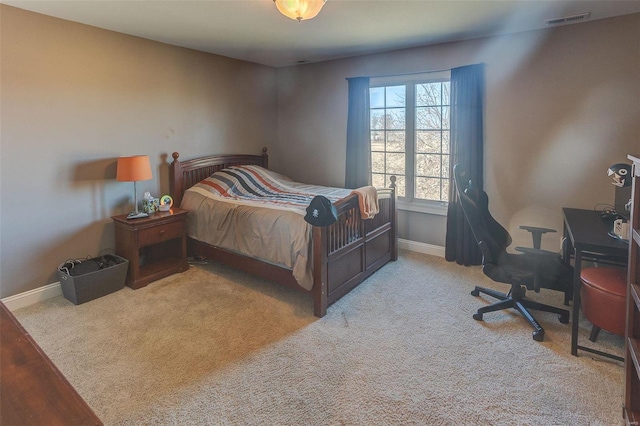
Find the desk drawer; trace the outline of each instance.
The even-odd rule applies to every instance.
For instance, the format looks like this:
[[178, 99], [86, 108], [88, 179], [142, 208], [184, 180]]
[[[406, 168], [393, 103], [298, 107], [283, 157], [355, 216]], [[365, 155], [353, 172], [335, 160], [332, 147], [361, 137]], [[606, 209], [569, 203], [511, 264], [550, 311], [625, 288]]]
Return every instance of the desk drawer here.
[[184, 235], [183, 228], [183, 222], [175, 222], [142, 230], [139, 231], [139, 243], [140, 247], [158, 243], [172, 239], [181, 237]]

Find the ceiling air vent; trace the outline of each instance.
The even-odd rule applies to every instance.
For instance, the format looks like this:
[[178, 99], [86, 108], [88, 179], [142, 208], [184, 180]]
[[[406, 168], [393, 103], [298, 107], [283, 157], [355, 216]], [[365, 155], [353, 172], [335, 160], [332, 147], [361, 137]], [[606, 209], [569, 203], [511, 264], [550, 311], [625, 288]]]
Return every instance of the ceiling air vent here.
[[550, 19], [545, 21], [546, 26], [556, 26], [569, 24], [587, 21], [591, 13], [587, 12], [587, 13], [578, 14], [559, 18]]

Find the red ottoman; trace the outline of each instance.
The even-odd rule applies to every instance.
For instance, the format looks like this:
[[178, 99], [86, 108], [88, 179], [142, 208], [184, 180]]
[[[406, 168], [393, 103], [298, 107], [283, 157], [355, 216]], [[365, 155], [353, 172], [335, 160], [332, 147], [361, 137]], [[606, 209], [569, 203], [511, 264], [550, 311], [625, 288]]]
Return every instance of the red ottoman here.
[[615, 334], [625, 336], [625, 324], [627, 284], [626, 285], [627, 273], [625, 269], [609, 267], [599, 267], [581, 269], [581, 277], [582, 283], [580, 295], [584, 316], [595, 326], [590, 340], [594, 341], [600, 328]]

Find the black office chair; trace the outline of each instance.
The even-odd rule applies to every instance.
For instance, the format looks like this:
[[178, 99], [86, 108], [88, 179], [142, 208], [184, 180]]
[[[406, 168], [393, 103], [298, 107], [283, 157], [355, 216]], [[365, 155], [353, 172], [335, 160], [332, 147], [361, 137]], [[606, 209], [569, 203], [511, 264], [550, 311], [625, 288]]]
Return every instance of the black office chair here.
[[525, 299], [527, 289], [539, 292], [541, 287], [568, 292], [572, 287], [572, 269], [563, 264], [559, 254], [539, 249], [542, 234], [556, 231], [546, 228], [520, 227], [532, 233], [535, 248], [515, 247], [524, 254], [511, 254], [505, 250], [513, 242], [509, 234], [491, 215], [488, 209], [488, 195], [483, 191], [474, 187], [472, 182], [466, 177], [466, 173], [460, 165], [454, 165], [454, 178], [462, 209], [478, 244], [483, 257], [482, 263], [484, 274], [495, 281], [510, 284], [512, 289], [506, 294], [492, 289], [476, 286], [471, 294], [478, 297], [481, 292], [500, 300], [499, 301], [479, 309], [473, 318], [480, 321], [485, 313], [511, 308], [517, 309], [534, 328], [533, 339], [540, 342], [544, 337], [544, 330], [528, 310], [532, 309], [559, 314], [560, 323], [569, 323], [569, 311]]

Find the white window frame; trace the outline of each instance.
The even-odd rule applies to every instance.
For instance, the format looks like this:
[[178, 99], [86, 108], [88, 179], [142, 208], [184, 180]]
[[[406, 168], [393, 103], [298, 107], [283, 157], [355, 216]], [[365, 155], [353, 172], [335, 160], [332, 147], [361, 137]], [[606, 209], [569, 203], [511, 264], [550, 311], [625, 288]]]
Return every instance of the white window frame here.
[[450, 71], [443, 71], [396, 76], [378, 77], [372, 77], [370, 80], [370, 88], [400, 85], [405, 85], [406, 91], [405, 120], [406, 124], [405, 129], [405, 180], [407, 193], [411, 192], [410, 196], [398, 197], [398, 208], [402, 210], [446, 216], [449, 202], [443, 201], [416, 199], [413, 198], [414, 185], [416, 173], [415, 166], [415, 113], [416, 109], [415, 100], [415, 84], [435, 82], [450, 81]]

